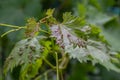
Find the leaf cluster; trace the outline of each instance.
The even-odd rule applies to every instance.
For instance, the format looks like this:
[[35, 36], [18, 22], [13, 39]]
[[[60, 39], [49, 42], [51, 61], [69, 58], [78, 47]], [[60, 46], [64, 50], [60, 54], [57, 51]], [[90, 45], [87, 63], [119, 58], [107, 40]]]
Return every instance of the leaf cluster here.
[[[59, 75], [59, 70], [64, 70], [66, 67], [69, 61], [69, 59], [76, 59], [82, 63], [85, 62], [91, 61], [91, 62], [94, 66], [97, 62], [98, 63], [102, 65], [107, 68], [107, 69], [117, 71], [115, 72], [120, 72], [120, 69], [113, 63], [119, 63], [118, 58], [114, 56], [118, 54], [116, 52], [112, 52], [109, 47], [110, 47], [107, 43], [107, 42], [102, 35], [101, 37], [100, 31], [101, 32], [99, 28], [93, 25], [87, 24], [83, 17], [82, 18], [74, 16], [69, 12], [64, 13], [63, 16], [63, 21], [64, 22], [60, 23], [53, 17], [53, 14], [54, 10], [50, 9], [49, 9], [46, 14], [47, 16], [37, 22], [34, 18], [28, 19], [27, 25], [25, 26], [27, 38], [22, 40], [17, 43], [11, 52], [9, 56], [6, 60], [4, 67], [4, 72], [6, 73], [10, 70], [12, 71], [16, 66], [20, 65], [21, 67], [20, 76], [20, 80], [28, 80], [32, 79], [36, 77], [36, 75], [39, 75], [39, 69], [44, 65], [43, 62], [44, 62], [50, 66], [53, 70], [56, 69], [57, 73], [57, 79], [59, 78], [58, 73]], [[47, 57], [50, 55], [53, 55], [51, 56], [55, 59], [56, 63], [55, 65], [51, 64]], [[49, 29], [48, 31], [44, 30], [41, 28], [41, 24], [45, 24], [48, 28]], [[42, 32], [48, 34], [48, 35], [41, 34], [41, 35], [38, 33]]]

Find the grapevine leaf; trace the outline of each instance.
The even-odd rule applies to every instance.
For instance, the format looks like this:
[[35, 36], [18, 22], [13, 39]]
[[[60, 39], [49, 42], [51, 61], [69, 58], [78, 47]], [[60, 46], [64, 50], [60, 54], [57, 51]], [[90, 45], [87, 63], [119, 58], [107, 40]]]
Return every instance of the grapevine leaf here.
[[41, 22], [45, 22], [50, 25], [52, 24], [56, 24], [57, 22], [55, 18], [54, 19], [53, 14], [55, 9], [48, 9], [46, 13], [47, 16], [40, 21]]
[[71, 14], [71, 12], [67, 12], [63, 14], [63, 24], [67, 26], [68, 27], [75, 28], [76, 27], [80, 27], [84, 25], [85, 25], [85, 21], [84, 18], [76, 17]]
[[19, 65], [25, 66], [26, 65], [27, 66], [31, 64], [36, 64], [37, 63], [37, 59], [40, 58], [41, 54], [40, 55], [41, 49], [40, 50], [41, 46], [38, 41], [37, 38], [34, 38], [30, 39], [32, 38], [28, 38], [23, 40], [22, 40], [17, 43], [16, 44], [9, 56], [6, 60], [4, 67], [4, 71], [5, 73], [9, 71], [10, 69], [12, 71], [14, 67], [18, 66]]
[[46, 13], [47, 16], [52, 16], [55, 9], [48, 9]]
[[26, 33], [25, 31], [27, 37], [33, 37], [37, 35], [39, 30], [39, 25], [34, 18], [29, 18], [27, 21], [26, 27], [27, 25], [26, 29]]
[[56, 43], [60, 45], [60, 47], [64, 48], [63, 49], [67, 46], [71, 44], [71, 43], [75, 45], [74, 46], [77, 44], [80, 46], [84, 46], [85, 42], [84, 40], [78, 38], [77, 36], [73, 35], [75, 33], [71, 34], [73, 33], [68, 31], [70, 31], [70, 28], [65, 27], [67, 26], [61, 25], [53, 25], [51, 28], [52, 33], [52, 37], [55, 37], [56, 39]]
[[34, 63], [30, 64], [27, 64], [23, 66], [22, 67], [20, 75], [20, 80], [30, 80], [30, 78], [32, 78], [38, 73], [38, 69], [41, 67], [42, 63], [42, 59], [37, 59]]
[[[85, 62], [90, 61], [94, 64], [98, 63], [104, 66], [108, 69], [114, 70], [115, 71], [120, 72], [120, 68], [119, 70], [111, 61], [111, 58], [110, 53], [111, 53], [105, 43], [93, 40], [88, 38], [89, 39], [85, 40], [79, 37], [76, 37], [78, 36], [74, 33], [73, 32], [71, 28], [67, 27], [64, 25], [54, 25], [50, 27], [52, 28], [51, 29], [52, 33], [51, 36], [56, 38], [56, 42], [61, 48], [64, 52], [69, 54], [70, 58], [74, 58], [80, 61], [81, 62]], [[98, 32], [95, 32], [93, 33], [96, 37], [96, 33], [98, 34]], [[85, 33], [85, 29], [84, 31], [82, 27], [82, 29]], [[106, 64], [107, 63], [109, 64]]]
[[44, 45], [43, 51], [42, 49], [43, 53], [42, 51], [42, 55], [45, 59], [48, 55], [49, 52], [50, 54], [51, 48], [52, 47], [50, 47], [52, 43], [51, 42], [46, 40], [43, 40], [40, 42], [43, 47]]

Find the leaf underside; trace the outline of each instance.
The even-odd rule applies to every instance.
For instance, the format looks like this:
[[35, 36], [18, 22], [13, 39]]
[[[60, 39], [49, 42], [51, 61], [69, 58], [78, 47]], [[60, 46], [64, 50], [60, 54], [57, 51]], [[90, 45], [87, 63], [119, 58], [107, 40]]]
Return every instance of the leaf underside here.
[[[67, 27], [65, 26], [67, 25], [58, 24], [60, 25], [55, 25], [51, 26], [52, 36], [50, 37], [54, 37], [56, 38], [56, 42], [61, 48], [64, 52], [69, 54], [70, 58], [73, 58], [79, 60], [80, 62], [84, 62], [91, 61], [93, 65], [97, 63], [101, 64], [102, 65], [108, 69], [108, 70], [110, 69], [115, 71], [120, 72], [120, 69], [115, 66], [111, 61], [111, 56], [109, 55], [113, 53], [110, 51], [109, 50], [106, 44], [102, 42], [87, 38], [87, 40], [85, 40], [77, 36], [71, 28]], [[81, 28], [81, 26], [79, 30], [82, 31], [84, 27]], [[92, 27], [89, 26], [90, 30]]]

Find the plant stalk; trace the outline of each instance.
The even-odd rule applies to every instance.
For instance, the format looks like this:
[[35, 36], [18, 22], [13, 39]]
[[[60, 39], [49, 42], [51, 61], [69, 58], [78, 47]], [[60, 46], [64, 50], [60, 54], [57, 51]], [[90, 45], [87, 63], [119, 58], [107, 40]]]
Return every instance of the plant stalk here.
[[20, 26], [11, 25], [2, 23], [0, 23], [0, 26], [4, 26], [14, 28], [20, 28]]
[[59, 80], [59, 62], [58, 64], [59, 60], [58, 62], [58, 56], [57, 52], [55, 52], [56, 56], [56, 68], [57, 76], [56, 80]]
[[48, 65], [54, 69], [57, 68], [49, 62], [49, 61], [44, 58], [43, 59]]
[[19, 30], [20, 29], [14, 29], [10, 30], [2, 34], [1, 37], [2, 37], [12, 32]]

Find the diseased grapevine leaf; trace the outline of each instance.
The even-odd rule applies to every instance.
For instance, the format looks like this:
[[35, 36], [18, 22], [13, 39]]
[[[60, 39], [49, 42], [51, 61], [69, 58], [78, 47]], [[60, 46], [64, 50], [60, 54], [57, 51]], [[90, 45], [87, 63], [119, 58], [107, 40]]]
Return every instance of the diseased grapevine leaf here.
[[33, 75], [35, 75], [36, 74], [38, 69], [41, 65], [42, 64], [42, 60], [39, 60], [39, 59], [41, 55], [41, 50], [40, 48], [42, 47], [39, 43], [37, 39], [38, 38], [29, 38], [22, 40], [17, 43], [16, 44], [9, 56], [6, 60], [4, 67], [4, 70], [5, 74], [10, 70], [12, 71], [14, 67], [19, 66], [17, 65], [22, 65], [22, 68], [21, 73], [24, 73], [21, 75], [28, 75], [28, 74], [23, 74], [27, 72], [28, 73], [28, 69], [29, 70], [35, 70], [30, 72], [34, 72], [32, 73], [34, 74], [30, 73], [33, 78], [32, 74]]
[[[110, 54], [111, 54], [110, 50], [109, 50], [107, 45], [101, 41], [102, 42], [98, 41], [94, 41], [97, 39], [94, 40], [93, 38], [91, 39], [87, 38], [89, 39], [85, 40], [77, 36], [76, 35], [72, 29], [63, 25], [59, 24], [61, 25], [55, 25], [51, 26], [51, 30], [52, 32], [51, 36], [56, 38], [56, 42], [61, 48], [64, 52], [69, 54], [70, 58], [74, 58], [80, 61], [81, 62], [85, 62], [90, 61], [94, 64], [98, 63], [104, 66], [108, 69], [114, 70], [115, 71], [120, 72], [120, 69], [115, 66], [111, 61], [111, 57]], [[99, 37], [99, 35], [98, 33], [100, 32], [94, 32], [90, 34], [94, 35], [93, 36], [93, 37], [97, 36], [95, 35], [98, 34]], [[83, 28], [82, 28], [78, 30], [83, 30]], [[89, 33], [88, 37], [90, 35]], [[84, 31], [83, 34], [85, 31], [84, 29]], [[92, 30], [91, 28], [90, 30]]]
[[[67, 45], [70, 45], [71, 43], [74, 44], [75, 47], [77, 43], [79, 46], [84, 46], [85, 42], [83, 39], [78, 38], [77, 36], [76, 37], [74, 33], [72, 34], [72, 32], [71, 33], [69, 31], [71, 31], [71, 29], [66, 27], [66, 26], [63, 25], [54, 25], [51, 27], [51, 31], [52, 31], [52, 37], [55, 37], [56, 38], [56, 43], [59, 44], [61, 48], [62, 47], [64, 49]], [[74, 34], [74, 35], [73, 34]]]
[[[79, 17], [74, 17], [76, 16], [71, 15], [71, 13], [67, 12], [63, 14], [63, 21], [60, 25], [53, 16], [54, 9], [49, 9], [46, 13], [47, 16], [44, 18], [40, 20], [40, 23], [45, 23], [48, 25], [50, 25], [49, 29], [51, 33], [51, 35], [48, 34], [45, 38], [47, 39], [42, 39], [45, 37], [41, 36], [36, 38], [36, 34], [39, 32], [39, 22], [35, 22], [37, 21], [33, 18], [28, 19], [28, 22], [26, 26], [26, 36], [29, 37], [29, 38], [19, 41], [15, 46], [9, 56], [6, 60], [4, 67], [4, 71], [5, 75], [10, 69], [12, 72], [13, 68], [14, 68], [19, 65], [21, 66], [20, 76], [20, 80], [29, 80], [32, 78], [34, 78], [42, 64], [42, 57], [46, 58], [47, 57], [49, 53], [55, 53], [55, 52], [68, 54], [70, 58], [72, 58], [76, 59], [81, 62], [86, 62], [91, 61], [93, 65], [97, 63], [101, 64], [109, 70], [113, 70], [117, 72], [120, 72], [120, 69], [115, 65], [114, 65], [113, 61], [117, 63], [118, 61], [118, 59], [114, 57], [113, 58], [114, 54], [111, 52], [106, 40], [105, 41], [104, 36], [101, 36], [100, 33], [100, 29], [93, 25], [86, 25], [86, 23], [84, 19]], [[45, 31], [43, 30], [41, 29], [41, 31]], [[57, 40], [56, 41], [56, 42], [53, 41]], [[112, 53], [112, 57], [111, 55]]]

